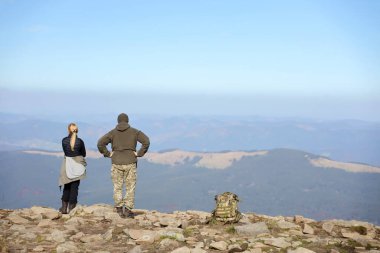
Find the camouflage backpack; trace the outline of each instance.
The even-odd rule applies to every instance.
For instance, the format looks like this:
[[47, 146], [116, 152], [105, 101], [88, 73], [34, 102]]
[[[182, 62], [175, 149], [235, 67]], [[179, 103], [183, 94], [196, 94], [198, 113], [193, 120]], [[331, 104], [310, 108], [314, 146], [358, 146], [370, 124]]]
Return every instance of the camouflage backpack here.
[[233, 193], [229, 192], [225, 192], [221, 194], [215, 196], [216, 203], [216, 207], [214, 211], [212, 213], [212, 217], [218, 221], [220, 221], [226, 223], [234, 223], [238, 222], [241, 218], [241, 214], [238, 210], [238, 204], [239, 200], [237, 195]]

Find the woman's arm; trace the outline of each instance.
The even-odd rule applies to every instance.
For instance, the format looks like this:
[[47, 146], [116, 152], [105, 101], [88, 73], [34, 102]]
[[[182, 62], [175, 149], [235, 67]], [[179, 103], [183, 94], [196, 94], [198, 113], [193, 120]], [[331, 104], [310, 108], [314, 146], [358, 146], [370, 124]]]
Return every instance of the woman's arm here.
[[80, 139], [81, 143], [81, 145], [80, 152], [83, 157], [86, 157], [86, 150], [85, 145], [83, 141], [83, 140]]

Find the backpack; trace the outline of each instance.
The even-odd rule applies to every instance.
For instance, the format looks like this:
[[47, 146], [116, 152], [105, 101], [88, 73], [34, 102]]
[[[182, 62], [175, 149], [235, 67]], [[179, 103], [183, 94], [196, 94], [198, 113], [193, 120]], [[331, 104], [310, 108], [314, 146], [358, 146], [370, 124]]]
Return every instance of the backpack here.
[[220, 221], [226, 223], [234, 223], [238, 222], [241, 218], [242, 216], [240, 212], [238, 210], [238, 204], [239, 200], [237, 195], [233, 193], [229, 192], [225, 192], [221, 194], [215, 196], [216, 203], [216, 207], [214, 211], [212, 212], [212, 216], [215, 220]]

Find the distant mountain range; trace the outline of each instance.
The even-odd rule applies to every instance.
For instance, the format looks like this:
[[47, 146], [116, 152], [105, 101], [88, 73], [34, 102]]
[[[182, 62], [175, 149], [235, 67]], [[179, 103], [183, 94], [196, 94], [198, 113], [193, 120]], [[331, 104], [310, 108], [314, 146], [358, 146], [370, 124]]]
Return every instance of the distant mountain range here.
[[[268, 155], [269, 151], [237, 151], [215, 152], [196, 152], [177, 150], [171, 150], [173, 151], [157, 152], [149, 152], [141, 159], [152, 163], [172, 166], [180, 166], [189, 163], [196, 167], [211, 169], [226, 169], [234, 166], [234, 163], [238, 162], [244, 157], [261, 156]], [[338, 169], [356, 173], [380, 173], [380, 168], [378, 167], [364, 164], [354, 163], [340, 162], [329, 159], [325, 157], [319, 157], [312, 155], [305, 154], [305, 158], [309, 160], [310, 164], [316, 167]], [[36, 150], [27, 150], [22, 153], [41, 155], [60, 157], [63, 157], [63, 152], [51, 152]], [[101, 158], [102, 156], [99, 152], [91, 150], [87, 150], [87, 158]]]
[[[365, 220], [380, 225], [380, 167], [359, 163], [351, 163], [335, 161], [325, 157], [291, 149], [274, 149], [272, 150], [215, 152], [192, 152], [180, 150], [171, 150], [163, 152], [149, 152], [145, 158], [139, 160], [136, 199], [136, 207], [167, 212], [175, 210], [200, 210], [209, 211], [214, 208], [214, 195], [230, 190], [240, 196], [240, 209], [245, 212], [255, 212], [270, 215], [302, 215], [319, 220], [336, 218]], [[0, 208], [17, 208], [38, 205], [59, 207], [60, 193], [57, 186], [58, 174], [62, 156], [61, 152], [51, 152], [35, 150], [27, 151], [0, 151]], [[102, 157], [96, 152], [89, 152], [87, 174], [87, 178], [81, 182], [79, 201], [84, 204], [92, 204], [102, 202], [112, 204], [112, 185], [110, 177], [110, 160]]]
[[[280, 148], [297, 149], [331, 158], [340, 161], [365, 163], [380, 166], [380, 123], [349, 120], [329, 121], [324, 121], [301, 119], [279, 119], [256, 117], [227, 117], [205, 116], [201, 117], [179, 116], [174, 117], [164, 116], [130, 116], [131, 125], [144, 131], [151, 139], [151, 151], [157, 151], [176, 149], [209, 152], [216, 152], [232, 150], [268, 150]], [[0, 131], [5, 134], [0, 135], [0, 150], [6, 151], [13, 150], [39, 149], [49, 151], [61, 151], [61, 139], [67, 134], [66, 127], [69, 122], [58, 117], [54, 119], [44, 119], [28, 116], [0, 113]], [[87, 148], [96, 149], [97, 139], [114, 127], [117, 119], [104, 118], [104, 121], [87, 117], [78, 122], [79, 128], [79, 136], [85, 141]]]

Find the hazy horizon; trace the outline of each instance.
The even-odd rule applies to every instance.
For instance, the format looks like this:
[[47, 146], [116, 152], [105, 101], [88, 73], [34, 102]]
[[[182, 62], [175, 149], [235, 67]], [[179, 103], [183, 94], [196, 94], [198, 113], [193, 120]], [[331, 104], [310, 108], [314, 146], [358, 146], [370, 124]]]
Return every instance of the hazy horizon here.
[[169, 117], [173, 116], [206, 117], [227, 117], [250, 118], [255, 117], [287, 119], [325, 120], [329, 121], [342, 120], [358, 120], [372, 122], [380, 122], [380, 116], [377, 112], [380, 107], [380, 101], [372, 101], [359, 98], [353, 101], [328, 97], [298, 97], [247, 95], [234, 96], [220, 95], [206, 95], [202, 94], [196, 95], [172, 94], [113, 94], [90, 92], [78, 92], [36, 91], [15, 91], [10, 89], [6, 90], [0, 92], [0, 113], [9, 113], [39, 117], [56, 121], [57, 117], [71, 121], [91, 120], [104, 117], [105, 121], [114, 119], [119, 113], [123, 112], [135, 116]]

